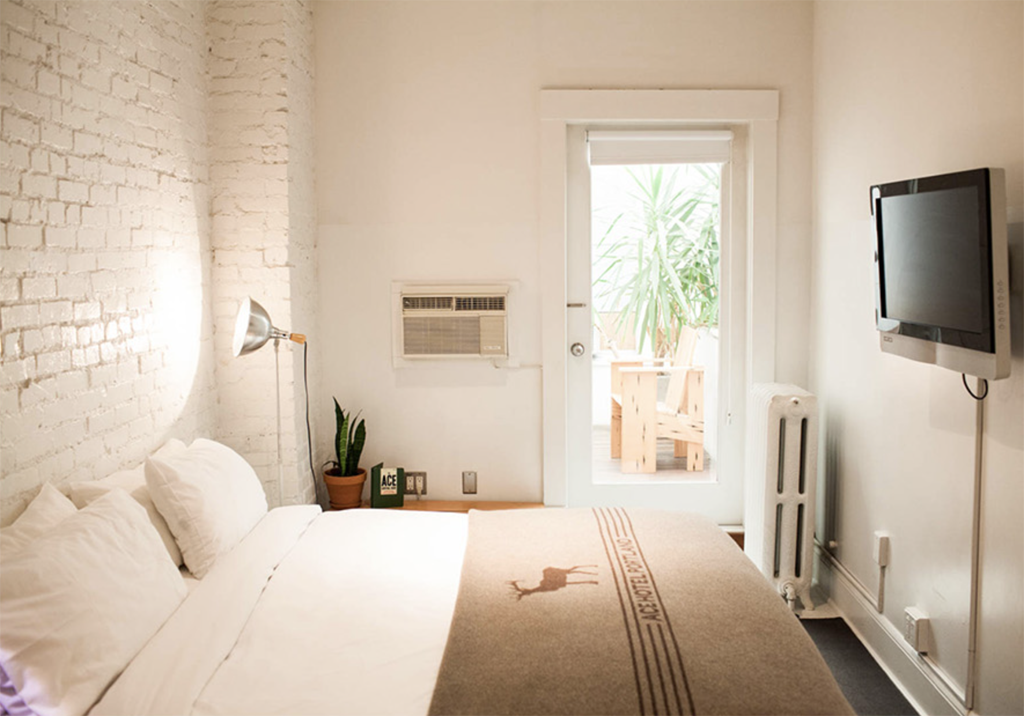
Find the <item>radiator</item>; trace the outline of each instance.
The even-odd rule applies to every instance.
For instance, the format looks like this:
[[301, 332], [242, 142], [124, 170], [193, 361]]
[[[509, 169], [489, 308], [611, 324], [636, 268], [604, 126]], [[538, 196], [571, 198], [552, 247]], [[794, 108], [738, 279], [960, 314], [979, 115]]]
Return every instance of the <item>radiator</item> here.
[[744, 506], [745, 552], [785, 598], [793, 609], [797, 608], [797, 596], [806, 609], [813, 609], [810, 593], [812, 573], [815, 496], [816, 492], [818, 416], [816, 396], [796, 386], [772, 383], [754, 385], [751, 392], [747, 435], [748, 459], [746, 472]]

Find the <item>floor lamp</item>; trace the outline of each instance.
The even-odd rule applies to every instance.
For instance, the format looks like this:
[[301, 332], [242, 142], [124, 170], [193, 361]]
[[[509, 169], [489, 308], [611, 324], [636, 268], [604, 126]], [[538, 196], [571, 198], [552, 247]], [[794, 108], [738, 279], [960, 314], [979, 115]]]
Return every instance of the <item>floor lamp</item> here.
[[308, 382], [307, 371], [307, 343], [305, 334], [291, 333], [274, 327], [266, 310], [249, 296], [241, 302], [236, 318], [232, 347], [234, 356], [237, 357], [255, 352], [273, 338], [275, 354], [277, 457], [278, 480], [280, 503], [284, 504], [284, 495], [281, 439], [282, 435], [279, 360], [279, 344], [281, 339], [288, 340], [303, 345], [304, 388], [305, 392], [307, 437], [311, 472], [315, 492], [317, 487], [315, 471], [312, 466], [312, 450], [309, 419]]

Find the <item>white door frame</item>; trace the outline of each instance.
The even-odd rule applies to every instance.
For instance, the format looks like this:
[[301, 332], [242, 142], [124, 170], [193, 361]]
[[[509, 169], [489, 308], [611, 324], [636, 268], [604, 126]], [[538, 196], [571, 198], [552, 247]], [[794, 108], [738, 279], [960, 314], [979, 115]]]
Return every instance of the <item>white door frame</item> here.
[[541, 127], [541, 165], [539, 214], [540, 272], [543, 299], [541, 321], [544, 374], [543, 387], [543, 476], [544, 504], [551, 506], [566, 506], [568, 485], [567, 446], [567, 359], [568, 352], [567, 313], [567, 137], [570, 126], [597, 123], [721, 123], [745, 125], [748, 129], [747, 283], [745, 385], [775, 380], [775, 277], [778, 90], [541, 90], [539, 100]]

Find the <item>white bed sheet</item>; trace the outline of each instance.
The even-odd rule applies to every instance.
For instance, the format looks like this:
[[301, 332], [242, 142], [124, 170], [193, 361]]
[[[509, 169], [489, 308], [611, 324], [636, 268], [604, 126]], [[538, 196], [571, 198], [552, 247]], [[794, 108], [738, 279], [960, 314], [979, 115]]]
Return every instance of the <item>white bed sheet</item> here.
[[458, 588], [468, 523], [466, 515], [386, 510], [356, 510], [319, 514], [316, 507], [302, 506], [272, 510], [233, 551], [221, 559], [90, 713], [94, 716], [119, 714], [426, 714], [443, 654]]
[[179, 570], [187, 589], [188, 594], [190, 594], [198, 587], [201, 582], [184, 566], [180, 566]]

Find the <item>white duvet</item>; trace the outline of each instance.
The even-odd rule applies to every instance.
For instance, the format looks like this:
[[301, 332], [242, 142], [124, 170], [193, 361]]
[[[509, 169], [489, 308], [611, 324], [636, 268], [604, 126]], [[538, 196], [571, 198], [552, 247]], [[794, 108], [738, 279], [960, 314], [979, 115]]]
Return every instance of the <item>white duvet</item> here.
[[443, 654], [456, 598], [466, 538], [467, 515], [387, 510], [354, 510], [321, 514], [315, 505], [273, 509], [233, 551], [223, 556], [90, 712], [94, 716], [113, 714], [426, 714]]

